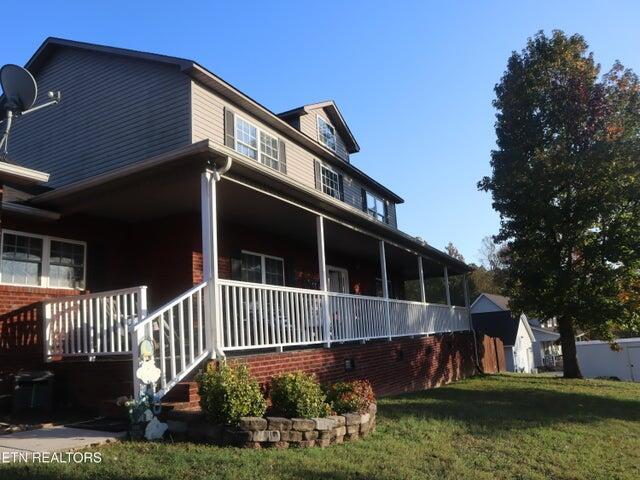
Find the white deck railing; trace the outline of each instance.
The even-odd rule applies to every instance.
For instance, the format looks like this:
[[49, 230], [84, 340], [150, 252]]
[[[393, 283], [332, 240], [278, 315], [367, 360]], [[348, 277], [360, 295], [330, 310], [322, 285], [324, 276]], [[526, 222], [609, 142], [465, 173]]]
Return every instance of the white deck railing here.
[[128, 330], [128, 326], [146, 314], [146, 286], [118, 290], [50, 299], [43, 301], [44, 319], [44, 357], [47, 362], [54, 357], [91, 357], [130, 354], [131, 348]]
[[[214, 330], [209, 313], [210, 287], [206, 281], [192, 288], [150, 314], [146, 313], [146, 287], [142, 287], [48, 300], [44, 302], [45, 320], [45, 359], [50, 360], [56, 357], [91, 357], [131, 354], [133, 358], [133, 376], [140, 364], [138, 347], [143, 339], [153, 340], [153, 361], [161, 370], [160, 388], [156, 395], [161, 397], [215, 351], [218, 352], [365, 340], [469, 330], [469, 318], [467, 308], [321, 291], [224, 280], [219, 280], [217, 297], [218, 327]], [[139, 384], [135, 380], [134, 394], [138, 396]]]
[[223, 331], [222, 345], [225, 351], [259, 348], [313, 344], [324, 342], [322, 307], [325, 296], [319, 291], [224, 280], [220, 280], [220, 309]]
[[227, 351], [351, 341], [470, 330], [467, 308], [462, 307], [406, 301], [320, 291], [225, 280], [219, 280], [220, 312], [223, 330], [222, 349]]
[[[161, 397], [205, 359], [210, 353], [205, 344], [206, 333], [205, 310], [205, 301], [207, 300], [208, 284], [204, 282], [194, 287], [163, 306], [159, 308], [131, 326], [133, 349], [133, 370], [134, 377], [139, 364], [138, 359], [138, 345], [144, 339], [152, 339], [155, 347], [153, 363], [161, 369], [160, 388], [156, 395]], [[139, 388], [138, 381], [134, 381], [134, 394], [137, 398]]]

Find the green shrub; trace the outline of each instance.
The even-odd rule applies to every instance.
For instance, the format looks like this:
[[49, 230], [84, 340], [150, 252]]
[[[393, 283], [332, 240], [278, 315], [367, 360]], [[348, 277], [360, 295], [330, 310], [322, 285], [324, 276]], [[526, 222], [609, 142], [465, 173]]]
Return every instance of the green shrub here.
[[315, 376], [298, 370], [298, 372], [286, 373], [272, 379], [270, 390], [272, 405], [275, 412], [287, 417], [297, 417], [302, 418], [323, 417], [330, 414], [330, 406], [325, 402], [326, 398]]
[[262, 416], [266, 410], [266, 403], [257, 381], [250, 376], [247, 365], [233, 366], [222, 364], [217, 368], [210, 364], [205, 372], [200, 373], [197, 377], [200, 405], [208, 420], [213, 422], [234, 425], [238, 424], [240, 417], [249, 416]]
[[348, 382], [338, 382], [328, 387], [327, 392], [327, 396], [332, 408], [336, 413], [341, 414], [353, 412], [366, 413], [371, 405], [375, 402], [375, 396], [371, 384], [365, 380], [357, 380]]

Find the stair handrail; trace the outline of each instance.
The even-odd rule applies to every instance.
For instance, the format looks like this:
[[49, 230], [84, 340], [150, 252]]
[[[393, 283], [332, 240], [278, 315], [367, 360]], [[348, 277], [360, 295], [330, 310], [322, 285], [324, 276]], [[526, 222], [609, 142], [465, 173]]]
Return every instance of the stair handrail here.
[[[139, 346], [145, 335], [152, 338], [153, 321], [159, 318], [201, 290], [205, 289], [208, 285], [208, 281], [203, 281], [148, 314], [146, 310], [140, 315], [136, 321], [129, 326], [129, 331], [131, 335], [131, 344], [133, 375], [133, 390], [134, 398], [140, 397], [140, 383], [137, 379], [136, 373], [140, 364], [139, 359]], [[195, 360], [194, 362], [172, 379], [155, 394], [156, 399], [160, 398], [205, 358], [209, 355], [209, 351], [205, 349]], [[179, 334], [174, 331], [174, 338]], [[160, 325], [160, 330], [164, 326]]]
[[181, 302], [197, 291], [207, 286], [207, 282], [205, 281], [196, 285], [190, 289], [150, 313], [148, 313], [138, 320], [132, 323], [129, 327], [130, 331], [140, 328], [153, 320], [163, 313], [167, 311]]

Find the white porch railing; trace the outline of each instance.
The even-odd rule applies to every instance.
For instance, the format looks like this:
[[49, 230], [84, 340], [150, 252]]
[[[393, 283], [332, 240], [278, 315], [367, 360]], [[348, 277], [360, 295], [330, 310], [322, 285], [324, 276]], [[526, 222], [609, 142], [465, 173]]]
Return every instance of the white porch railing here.
[[325, 296], [319, 291], [224, 280], [219, 280], [220, 296], [220, 312], [223, 330], [222, 346], [225, 351], [284, 346], [305, 345], [324, 342], [322, 306]]
[[128, 330], [128, 326], [146, 314], [146, 286], [50, 299], [43, 301], [44, 319], [44, 353], [45, 361], [49, 361], [54, 357], [92, 357], [130, 354], [131, 348]]
[[[220, 312], [223, 328], [222, 349], [226, 351], [350, 341], [470, 330], [467, 308], [443, 305], [328, 292], [225, 280], [219, 280]], [[324, 327], [324, 314], [325, 304], [328, 309], [328, 336]], [[389, 306], [389, 319], [386, 313], [387, 301]]]
[[134, 396], [138, 397], [139, 385], [134, 376], [139, 365], [138, 345], [145, 338], [153, 340], [155, 349], [153, 362], [161, 369], [160, 390], [155, 394], [159, 399], [205, 359], [210, 353], [205, 343], [207, 324], [205, 320], [205, 310], [209, 285], [204, 281], [148, 315], [130, 327], [133, 345], [132, 351], [134, 383]]
[[392, 336], [401, 336], [423, 334], [442, 333], [469, 330], [469, 317], [465, 307], [394, 300], [390, 304], [390, 309]]

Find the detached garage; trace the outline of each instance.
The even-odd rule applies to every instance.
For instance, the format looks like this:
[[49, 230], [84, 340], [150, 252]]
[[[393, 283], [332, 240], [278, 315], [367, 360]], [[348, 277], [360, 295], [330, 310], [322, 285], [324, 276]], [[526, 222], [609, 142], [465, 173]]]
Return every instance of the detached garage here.
[[600, 341], [588, 341], [576, 342], [577, 356], [582, 375], [588, 378], [605, 377], [613, 377], [623, 380], [640, 382], [640, 338], [630, 338], [628, 339], [620, 339], [615, 341], [618, 348], [614, 350], [608, 342]]

